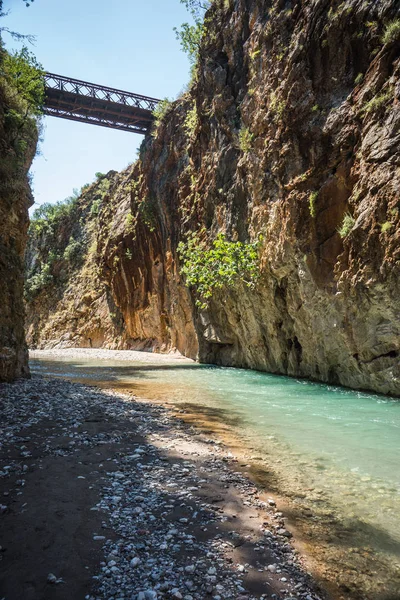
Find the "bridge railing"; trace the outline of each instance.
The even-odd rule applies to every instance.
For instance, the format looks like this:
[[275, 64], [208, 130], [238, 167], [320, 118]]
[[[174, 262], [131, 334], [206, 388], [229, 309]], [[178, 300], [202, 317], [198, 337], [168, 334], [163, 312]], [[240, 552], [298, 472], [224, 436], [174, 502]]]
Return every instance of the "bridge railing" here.
[[45, 86], [50, 89], [58, 90], [62, 92], [67, 92], [82, 96], [89, 97], [110, 102], [116, 103], [151, 111], [155, 109], [160, 100], [150, 97], [132, 93], [125, 91], [83, 81], [47, 72], [45, 75]]

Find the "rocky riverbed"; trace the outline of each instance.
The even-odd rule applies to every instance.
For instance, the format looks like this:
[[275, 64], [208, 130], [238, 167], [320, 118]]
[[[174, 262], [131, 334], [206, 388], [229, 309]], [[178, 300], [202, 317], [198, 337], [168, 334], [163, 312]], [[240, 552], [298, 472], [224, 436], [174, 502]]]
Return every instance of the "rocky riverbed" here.
[[319, 600], [322, 596], [313, 583], [290, 539], [291, 535], [273, 499], [262, 496], [252, 482], [236, 470], [236, 459], [221, 443], [202, 434], [163, 407], [125, 393], [99, 389], [65, 381], [34, 376], [32, 380], [0, 385], [1, 438], [0, 445], [0, 598], [6, 600], [86, 599], [129, 600], [173, 599], [198, 600], [249, 599], [262, 598]]

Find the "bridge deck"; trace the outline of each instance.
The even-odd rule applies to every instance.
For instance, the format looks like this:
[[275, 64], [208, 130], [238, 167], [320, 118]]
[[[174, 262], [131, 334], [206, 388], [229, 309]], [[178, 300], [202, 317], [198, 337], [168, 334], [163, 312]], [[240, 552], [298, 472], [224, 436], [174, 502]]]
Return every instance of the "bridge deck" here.
[[49, 115], [77, 121], [144, 134], [148, 131], [153, 120], [152, 112], [160, 101], [157, 99], [70, 78], [50, 73], [45, 73], [45, 102], [44, 113]]

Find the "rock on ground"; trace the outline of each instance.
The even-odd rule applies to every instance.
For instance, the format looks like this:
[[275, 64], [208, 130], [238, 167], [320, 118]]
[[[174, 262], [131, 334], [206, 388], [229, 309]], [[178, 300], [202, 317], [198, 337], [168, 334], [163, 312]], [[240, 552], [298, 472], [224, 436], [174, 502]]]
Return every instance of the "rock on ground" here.
[[0, 385], [1, 438], [0, 445], [0, 598], [7, 600], [64, 600], [83, 598], [87, 600], [212, 599], [216, 600], [265, 598], [318, 600], [319, 596], [291, 543], [281, 515], [272, 502], [261, 502], [254, 484], [233, 469], [225, 449], [173, 416], [164, 408], [126, 394], [99, 390], [78, 384], [34, 376], [34, 380]]

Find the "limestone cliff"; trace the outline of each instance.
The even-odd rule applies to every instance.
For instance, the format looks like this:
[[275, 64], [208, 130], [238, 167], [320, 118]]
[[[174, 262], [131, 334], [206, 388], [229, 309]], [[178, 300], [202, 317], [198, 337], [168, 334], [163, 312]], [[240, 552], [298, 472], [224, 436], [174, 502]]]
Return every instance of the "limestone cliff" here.
[[[400, 286], [399, 282], [400, 136], [400, 6], [395, 0], [377, 2], [316, 0], [312, 1], [215, 0], [207, 16], [208, 33], [201, 49], [196, 79], [189, 93], [173, 104], [142, 147], [139, 161], [119, 176], [96, 215], [96, 251], [93, 256], [103, 296], [114, 304], [119, 327], [109, 328], [97, 338], [100, 344], [122, 347], [149, 346], [156, 350], [174, 349], [205, 362], [253, 368], [400, 395]], [[238, 282], [214, 293], [206, 309], [196, 306], [196, 290], [185, 287], [176, 248], [190, 231], [198, 231], [207, 244], [223, 231], [230, 240], [255, 241], [261, 233], [260, 278], [253, 290]], [[41, 347], [70, 332], [70, 320], [48, 332], [44, 326], [49, 316], [36, 305], [30, 311], [31, 338]], [[88, 331], [68, 343], [86, 344], [100, 329], [91, 319], [104, 323], [103, 314], [93, 302], [85, 315]], [[70, 278], [69, 294], [78, 303], [84, 297]], [[54, 304], [49, 305], [54, 323]]]
[[109, 288], [101, 278], [97, 260], [98, 214], [102, 203], [107, 203], [115, 193], [123, 178], [111, 170], [107, 175], [100, 175], [95, 183], [84, 188], [81, 193], [55, 205], [47, 205], [39, 209], [31, 223], [26, 258], [27, 271], [25, 289], [27, 304], [27, 340], [31, 347], [43, 346], [60, 347], [76, 346], [121, 348], [126, 337], [119, 311], [114, 304]]
[[4, 75], [3, 65], [6, 55], [0, 41], [0, 282], [0, 381], [9, 381], [29, 374], [27, 349], [25, 341], [24, 326], [23, 284], [24, 278], [24, 254], [27, 236], [28, 222], [28, 208], [33, 202], [27, 174], [36, 150], [37, 136], [36, 120], [30, 117], [24, 101], [19, 94], [9, 83]]

